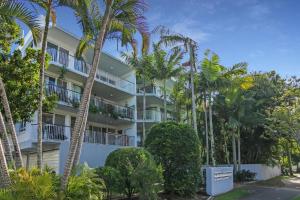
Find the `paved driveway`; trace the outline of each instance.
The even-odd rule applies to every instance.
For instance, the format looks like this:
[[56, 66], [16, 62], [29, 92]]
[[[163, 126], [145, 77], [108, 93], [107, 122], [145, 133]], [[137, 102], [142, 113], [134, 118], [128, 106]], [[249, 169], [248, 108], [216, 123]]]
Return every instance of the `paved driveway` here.
[[296, 197], [299, 196], [300, 196], [300, 191], [299, 189], [287, 188], [273, 188], [269, 187], [253, 186], [247, 186], [246, 189], [249, 190], [250, 194], [250, 195], [246, 197], [241, 199], [242, 200], [291, 200]]

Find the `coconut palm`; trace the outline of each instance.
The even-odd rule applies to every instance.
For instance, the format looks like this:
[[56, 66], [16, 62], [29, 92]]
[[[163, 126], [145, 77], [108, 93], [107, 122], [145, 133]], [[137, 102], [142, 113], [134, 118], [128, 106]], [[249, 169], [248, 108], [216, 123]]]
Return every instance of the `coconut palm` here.
[[[212, 165], [215, 166], [215, 157], [214, 153], [215, 149], [214, 142], [213, 123], [212, 118], [212, 102], [213, 94], [217, 79], [221, 76], [221, 73], [224, 68], [219, 64], [219, 59], [218, 55], [207, 50], [205, 53], [205, 57], [203, 60], [201, 65], [202, 69], [203, 76], [207, 85], [208, 99], [208, 111], [210, 140], [211, 144], [211, 153]], [[207, 97], [205, 97], [205, 105], [207, 101]], [[205, 110], [206, 108], [206, 104], [205, 106]], [[207, 148], [208, 150], [208, 146], [207, 144]], [[207, 119], [208, 118], [204, 119], [207, 120]]]
[[4, 187], [6, 187], [10, 185], [11, 184], [11, 180], [9, 175], [8, 168], [4, 152], [2, 144], [2, 140], [0, 138], [0, 175], [1, 185]]
[[45, 65], [45, 61], [47, 45], [47, 40], [50, 21], [50, 18], [53, 26], [56, 22], [56, 16], [55, 12], [54, 7], [58, 5], [59, 2], [56, 0], [29, 0], [40, 7], [45, 10], [46, 15], [45, 17], [45, 21], [42, 40], [41, 55], [39, 61], [40, 59], [40, 63], [39, 86], [39, 95], [38, 116], [38, 120], [37, 151], [37, 166], [41, 171], [42, 167], [42, 153], [43, 155], [42, 148], [42, 130], [43, 132], [42, 121], [43, 102], [44, 96], [44, 81]]
[[8, 23], [11, 23], [17, 19], [21, 21], [31, 30], [35, 44], [39, 41], [40, 37], [41, 30], [36, 17], [31, 11], [24, 6], [24, 4], [14, 0], [0, 0], [0, 20], [2, 20]]
[[195, 99], [196, 99], [195, 95], [194, 86], [194, 74], [196, 70], [196, 51], [198, 47], [198, 46], [197, 42], [196, 42], [190, 38], [181, 34], [175, 33], [171, 33], [170, 30], [169, 30], [164, 27], [159, 27], [158, 30], [160, 33], [160, 44], [164, 44], [166, 46], [179, 46], [183, 47], [185, 51], [189, 52], [189, 62], [186, 64], [190, 66], [190, 78], [192, 97], [191, 102], [192, 100], [192, 116], [193, 126], [196, 133], [198, 132], [197, 127], [196, 106]]
[[146, 31], [145, 20], [143, 15], [146, 8], [146, 6], [144, 2], [140, 0], [108, 0], [104, 1], [105, 9], [104, 15], [102, 16], [97, 8], [98, 4], [97, 2], [91, 2], [93, 7], [86, 3], [91, 3], [84, 0], [76, 0], [78, 1], [69, 2], [68, 6], [72, 7], [75, 11], [75, 15], [77, 16], [79, 21], [82, 26], [84, 35], [80, 42], [78, 50], [82, 52], [91, 42], [94, 44], [94, 54], [89, 75], [86, 81], [78, 111], [72, 136], [69, 152], [65, 165], [61, 185], [61, 189], [64, 190], [73, 167], [76, 154], [80, 153], [77, 148], [81, 149], [83, 140], [80, 138], [84, 133], [88, 112], [92, 88], [101, 57], [102, 48], [106, 39], [121, 39], [123, 46], [132, 38], [137, 29], [141, 32]]
[[[40, 38], [40, 28], [37, 20], [33, 13], [24, 6], [24, 4], [16, 1], [6, 0], [0, 0], [0, 20], [2, 20], [8, 23], [12, 23], [13, 22], [17, 19], [21, 21], [26, 25], [28, 26], [32, 33], [34, 41], [34, 44], [38, 42]], [[15, 158], [16, 162], [15, 163], [17, 168], [22, 167], [23, 163], [20, 149], [17, 138], [13, 120], [10, 110], [9, 105], [6, 94], [4, 85], [2, 79], [0, 78], [1, 101], [3, 105], [5, 113], [6, 119], [8, 122], [9, 132], [11, 133], [15, 154]]]
[[153, 53], [154, 63], [151, 70], [149, 68], [151, 76], [150, 79], [153, 80], [158, 80], [163, 82], [164, 104], [164, 114], [163, 121], [167, 121], [167, 102], [166, 85], [166, 81], [171, 78], [174, 77], [178, 76], [181, 71], [181, 69], [180, 64], [183, 57], [183, 52], [178, 48], [176, 48], [172, 50], [168, 53], [162, 49], [161, 48], [158, 44], [153, 44]]
[[141, 77], [143, 82], [143, 109], [142, 136], [142, 144], [143, 146], [146, 136], [146, 130], [145, 126], [146, 114], [146, 85], [147, 73], [147, 69], [150, 69], [152, 65], [152, 56], [148, 56], [149, 46], [149, 36], [146, 34], [142, 34], [142, 42], [141, 53], [139, 57], [136, 43], [133, 39], [132, 45], [133, 51], [131, 54], [122, 53], [122, 57], [125, 59], [126, 63], [135, 68], [137, 76]]
[[23, 166], [22, 154], [21, 153], [20, 147], [18, 141], [16, 132], [15, 128], [14, 123], [11, 112], [8, 99], [7, 100], [7, 95], [5, 90], [5, 86], [1, 77], [0, 78], [0, 95], [2, 104], [5, 114], [8, 124], [9, 129], [11, 134], [11, 137], [15, 152], [15, 164], [17, 168], [19, 168]]
[[0, 112], [0, 131], [2, 135], [3, 136], [1, 136], [4, 149], [6, 159], [7, 163], [12, 165], [14, 169], [14, 163], [11, 148], [10, 150], [8, 135], [6, 129], [6, 128], [3, 117], [1, 111]]

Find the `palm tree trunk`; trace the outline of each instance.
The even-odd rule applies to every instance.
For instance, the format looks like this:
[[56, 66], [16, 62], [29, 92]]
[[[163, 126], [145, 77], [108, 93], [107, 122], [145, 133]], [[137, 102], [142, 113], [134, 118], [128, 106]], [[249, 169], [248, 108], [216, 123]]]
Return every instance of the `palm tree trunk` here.
[[88, 78], [87, 78], [78, 112], [76, 118], [73, 135], [70, 145], [68, 156], [64, 168], [64, 173], [61, 182], [61, 190], [65, 190], [67, 185], [69, 176], [70, 176], [74, 161], [76, 152], [77, 145], [81, 145], [79, 140], [81, 127], [87, 119], [85, 112], [89, 109], [89, 105], [91, 94], [91, 92], [95, 78], [101, 56], [102, 49], [105, 39], [105, 35], [107, 30], [110, 25], [110, 20], [109, 20], [111, 13], [112, 7], [114, 0], [106, 0], [106, 8], [105, 13], [103, 19], [103, 23], [97, 38], [94, 48], [94, 54], [92, 63], [92, 67], [89, 74]]
[[163, 88], [164, 92], [163, 90], [164, 94], [164, 117], [163, 121], [167, 121], [167, 109], [166, 94], [166, 80], [163, 80]]
[[241, 152], [240, 137], [240, 127], [238, 127], [238, 131], [237, 142], [238, 156], [238, 171], [242, 170], [241, 169]]
[[144, 144], [146, 137], [146, 130], [145, 126], [146, 114], [146, 89], [145, 76], [144, 67], [143, 70], [143, 115], [142, 130], [143, 128], [142, 133], [142, 146], [144, 146]]
[[7, 187], [11, 184], [11, 180], [9, 175], [8, 168], [6, 160], [4, 153], [4, 152], [1, 139], [0, 140], [0, 169], [1, 173], [0, 171], [1, 184], [3, 187]]
[[193, 126], [196, 134], [198, 133], [197, 129], [197, 125], [196, 110], [195, 98], [194, 85], [194, 69], [195, 65], [194, 54], [194, 48], [191, 43], [189, 46], [190, 46], [190, 59], [191, 71], [190, 69], [191, 77], [191, 82], [192, 98], [192, 114]]
[[[85, 124], [82, 124], [80, 131], [80, 137], [79, 141], [81, 142], [78, 142], [76, 151], [74, 160], [73, 164], [73, 168], [74, 168], [79, 164], [81, 152], [82, 147], [84, 139], [84, 137], [86, 134], [86, 125], [87, 121], [85, 121], [81, 122]], [[87, 108], [85, 115], [89, 115], [88, 114], [88, 110]], [[88, 116], [84, 116], [86, 117]]]
[[291, 150], [290, 143], [288, 140], [286, 147], [288, 155], [288, 162], [289, 172], [290, 176], [293, 176], [292, 165]]
[[212, 165], [215, 166], [216, 164], [214, 154], [215, 149], [214, 138], [213, 128], [212, 115], [212, 105], [211, 98], [211, 94], [210, 92], [209, 99], [209, 117], [210, 131], [210, 135], [211, 149], [211, 153]]
[[[37, 165], [38, 169], [42, 170], [43, 157], [42, 138], [43, 125], [42, 114], [43, 110], [44, 86], [44, 78], [45, 64], [45, 60], [47, 44], [47, 39], [49, 27], [50, 19], [50, 12], [51, 8], [48, 8], [45, 20], [45, 26], [43, 34], [42, 45], [42, 50], [40, 60], [41, 67], [40, 65], [39, 84], [39, 96], [38, 115], [38, 124], [37, 143]], [[52, 0], [50, 0], [48, 5], [51, 5]]]
[[236, 173], [237, 165], [236, 150], [236, 146], [235, 135], [236, 134], [232, 133], [232, 148], [233, 162], [233, 171], [235, 175]]
[[6, 159], [8, 165], [11, 165], [15, 170], [15, 168], [12, 152], [10, 148], [9, 143], [8, 135], [6, 129], [6, 128], [3, 117], [1, 111], [0, 114], [0, 133], [2, 133], [2, 141], [4, 148], [5, 155]]
[[4, 84], [2, 79], [0, 76], [0, 91], [1, 101], [5, 112], [5, 116], [7, 120], [9, 129], [11, 135], [12, 141], [14, 147], [15, 155], [15, 162], [16, 168], [20, 168], [23, 167], [23, 163], [21, 151], [19, 145], [17, 136], [13, 120], [9, 104], [6, 93]]
[[205, 131], [206, 147], [206, 165], [209, 165], [209, 144], [208, 131], [208, 127], [207, 112], [207, 103], [206, 92], [204, 95], [204, 108], [205, 124]]

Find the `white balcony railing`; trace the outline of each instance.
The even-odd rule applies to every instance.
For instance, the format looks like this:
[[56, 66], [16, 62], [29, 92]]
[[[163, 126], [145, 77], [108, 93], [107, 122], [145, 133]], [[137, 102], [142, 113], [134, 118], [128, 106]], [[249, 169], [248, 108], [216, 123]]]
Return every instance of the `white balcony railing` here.
[[[78, 73], [86, 77], [89, 73], [91, 68], [91, 65], [83, 60], [82, 59], [78, 59], [72, 55], [61, 50], [57, 51], [59, 50], [53, 48], [46, 50], [51, 57], [51, 63], [65, 68], [76, 73]], [[130, 81], [114, 75], [108, 72], [106, 72], [102, 70], [97, 69], [96, 77], [95, 80], [105, 84], [121, 90], [129, 93], [134, 94], [135, 87], [134, 83]]]
[[[146, 110], [145, 119], [145, 121], [152, 122], [159, 122], [163, 121], [164, 117], [164, 112], [159, 111], [155, 110]], [[138, 112], [138, 116], [137, 114], [138, 121], [143, 121], [143, 112]], [[171, 113], [168, 112], [167, 115], [167, 120], [174, 120], [174, 118]]]
[[[135, 146], [134, 141], [135, 143], [135, 138], [134, 136], [130, 136], [123, 134], [108, 133], [104, 133], [86, 130], [84, 138], [84, 142], [86, 143], [103, 144], [107, 145], [130, 146]], [[43, 124], [43, 133], [42, 137], [44, 142], [53, 142], [70, 141], [72, 133], [71, 134], [72, 130], [71, 127], [63, 126], [64, 125], [50, 124]], [[31, 137], [26, 137], [28, 141], [31, 138], [31, 140], [36, 142], [37, 140], [37, 128], [38, 128], [36, 124], [32, 124], [30, 130], [22, 130], [21, 134], [20, 132], [18, 136], [19, 137], [28, 134], [30, 134]], [[24, 142], [26, 141], [21, 141]]]
[[[145, 89], [145, 93], [148, 97], [150, 95], [155, 96], [161, 99], [164, 99], [164, 95], [163, 91], [160, 87], [156, 86], [146, 86]], [[139, 95], [143, 95], [144, 93], [144, 88], [137, 88], [137, 94]], [[167, 91], [166, 95], [166, 99], [167, 101], [171, 101], [170, 99], [170, 95], [168, 91]]]

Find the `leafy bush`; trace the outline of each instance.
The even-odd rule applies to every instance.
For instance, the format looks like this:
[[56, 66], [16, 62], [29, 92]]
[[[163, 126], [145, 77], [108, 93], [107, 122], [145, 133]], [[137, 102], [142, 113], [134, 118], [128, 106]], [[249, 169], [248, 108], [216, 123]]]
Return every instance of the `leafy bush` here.
[[101, 179], [98, 179], [94, 171], [86, 167], [82, 167], [76, 174], [70, 177], [66, 191], [63, 193], [60, 192], [60, 177], [46, 169], [44, 172], [39, 172], [41, 171], [37, 169], [33, 169], [27, 172], [25, 169], [20, 169], [16, 171], [12, 171], [11, 174], [12, 183], [10, 187], [4, 189], [0, 189], [0, 199], [3, 200], [46, 200], [76, 200], [80, 199], [85, 200], [102, 200], [103, 198], [102, 187], [103, 189], [103, 183]]
[[115, 183], [115, 187], [120, 194], [125, 194], [130, 200], [135, 193], [140, 193], [140, 199], [148, 200], [157, 199], [157, 194], [160, 189], [161, 184], [162, 180], [162, 171], [161, 167], [156, 165], [150, 153], [142, 148], [122, 148], [124, 149], [119, 149], [111, 153], [107, 158], [105, 166], [115, 168], [119, 173], [118, 179]]
[[181, 195], [193, 195], [199, 188], [201, 174], [200, 173], [200, 141], [194, 130], [190, 126], [173, 122], [165, 122], [153, 126], [148, 135], [145, 142], [146, 149], [153, 155], [155, 160], [163, 166], [164, 171], [163, 175], [165, 180], [164, 187], [165, 192], [169, 193], [173, 193]]
[[7, 200], [19, 199], [26, 200], [52, 200], [57, 199], [57, 195], [56, 190], [54, 183], [55, 175], [45, 172], [41, 173], [38, 169], [34, 169], [28, 172], [24, 169], [20, 169], [12, 172], [11, 175], [12, 182], [11, 187], [4, 190], [0, 193], [0, 199]]
[[110, 199], [112, 198], [112, 194], [113, 192], [117, 192], [119, 187], [118, 185], [118, 181], [120, 176], [119, 171], [111, 167], [103, 167], [96, 169], [96, 172], [99, 177], [99, 178], [103, 179], [103, 180], [105, 184], [106, 199]]
[[252, 172], [248, 170], [240, 170], [242, 171], [238, 171], [235, 175], [235, 181], [238, 182], [244, 182], [253, 181], [255, 177], [256, 173]]
[[86, 165], [83, 165], [78, 167], [74, 174], [78, 174], [70, 177], [68, 182], [67, 189], [64, 194], [66, 200], [78, 200], [76, 199], [85, 200], [101, 200], [103, 199], [103, 195], [102, 191], [104, 186], [104, 184], [102, 180], [98, 178], [97, 173], [96, 175], [95, 170], [91, 169]]

